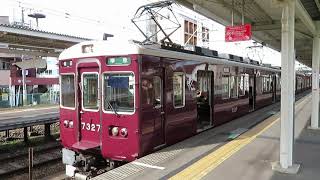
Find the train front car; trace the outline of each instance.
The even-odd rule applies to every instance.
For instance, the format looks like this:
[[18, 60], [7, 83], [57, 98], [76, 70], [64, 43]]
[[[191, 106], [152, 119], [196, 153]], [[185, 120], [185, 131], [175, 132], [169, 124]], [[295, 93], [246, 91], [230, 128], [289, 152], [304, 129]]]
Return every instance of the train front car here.
[[60, 133], [63, 146], [63, 163], [66, 164], [66, 172], [68, 176], [72, 176], [78, 170], [90, 171], [92, 166], [96, 166], [98, 162], [103, 162], [108, 164], [113, 168], [114, 162], [129, 161], [136, 159], [139, 153], [138, 115], [137, 110], [139, 103], [137, 96], [139, 91], [138, 84], [139, 80], [137, 46], [126, 43], [122, 46], [116, 45], [108, 41], [102, 41], [100, 42], [85, 42], [73, 46], [61, 53], [59, 60], [61, 93], [60, 118]]

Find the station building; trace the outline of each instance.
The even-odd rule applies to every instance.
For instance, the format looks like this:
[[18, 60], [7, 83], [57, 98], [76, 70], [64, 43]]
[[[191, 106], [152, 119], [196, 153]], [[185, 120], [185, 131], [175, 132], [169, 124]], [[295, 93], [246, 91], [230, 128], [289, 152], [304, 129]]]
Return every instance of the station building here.
[[[170, 38], [174, 43], [190, 47], [194, 46], [199, 46], [203, 47], [212, 48], [210, 45], [210, 41], [213, 41], [213, 38], [210, 38], [210, 34], [213, 30], [217, 24], [207, 18], [186, 9], [182, 10], [178, 8], [174, 8], [176, 16], [170, 16], [168, 12], [163, 12], [168, 14], [168, 20], [161, 18], [157, 18], [157, 21], [159, 21], [162, 27], [166, 31], [169, 29], [177, 27], [177, 25], [169, 22], [169, 20], [180, 24], [182, 26], [176, 30], [171, 36], [170, 34]], [[153, 33], [158, 30], [156, 26], [157, 25], [150, 21], [148, 25], [147, 23], [147, 28], [146, 33]], [[157, 39], [152, 39], [155, 41], [161, 40], [165, 36], [161, 33], [157, 33]]]

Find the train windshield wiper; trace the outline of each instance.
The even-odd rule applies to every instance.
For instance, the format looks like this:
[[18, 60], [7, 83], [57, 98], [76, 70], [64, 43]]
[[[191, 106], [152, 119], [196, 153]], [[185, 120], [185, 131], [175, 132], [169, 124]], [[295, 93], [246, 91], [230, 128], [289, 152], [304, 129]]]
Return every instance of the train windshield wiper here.
[[109, 100], [106, 100], [106, 102], [113, 112], [118, 116], [119, 116], [118, 112], [117, 111], [112, 105]]

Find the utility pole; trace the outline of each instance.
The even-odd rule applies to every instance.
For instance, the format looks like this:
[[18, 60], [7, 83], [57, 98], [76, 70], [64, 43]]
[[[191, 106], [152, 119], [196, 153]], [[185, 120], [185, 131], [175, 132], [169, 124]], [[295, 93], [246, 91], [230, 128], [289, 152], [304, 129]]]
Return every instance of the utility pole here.
[[21, 9], [21, 21], [23, 27], [24, 25], [24, 7], [21, 6], [21, 2], [19, 2], [19, 6]]
[[[27, 96], [26, 81], [26, 69], [22, 68], [21, 71], [22, 69], [22, 81], [23, 97], [23, 106], [26, 106], [27, 104]], [[22, 54], [21, 59], [23, 61], [24, 61], [24, 57]]]

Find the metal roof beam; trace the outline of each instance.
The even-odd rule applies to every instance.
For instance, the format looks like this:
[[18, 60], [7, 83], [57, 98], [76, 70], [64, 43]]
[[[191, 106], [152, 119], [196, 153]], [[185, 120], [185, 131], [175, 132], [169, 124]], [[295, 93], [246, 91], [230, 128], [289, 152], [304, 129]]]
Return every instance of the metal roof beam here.
[[86, 39], [79, 38], [71, 36], [60, 35], [52, 33], [50, 33], [39, 31], [34, 31], [26, 29], [19, 28], [15, 28], [4, 26], [0, 26], [0, 32], [11, 33], [22, 35], [30, 36], [35, 37], [39, 37], [49, 39], [59, 40], [64, 41], [78, 43], [85, 41]]
[[200, 6], [201, 5], [194, 4], [193, 5], [192, 9], [196, 12], [197, 12], [207, 17], [208, 18], [218, 22], [225, 26], [230, 25], [230, 24], [231, 23], [226, 20], [216, 15], [207, 9]]
[[316, 35], [317, 33], [316, 27], [312, 19], [302, 4], [300, 0], [297, 0], [295, 4], [296, 14], [297, 16], [307, 28], [313, 35]]
[[[253, 23], [252, 27], [252, 31], [260, 31], [277, 30], [281, 30], [281, 21], [274, 21], [271, 23]], [[296, 20], [295, 23], [295, 32], [296, 32], [302, 35], [306, 38], [312, 38], [312, 36], [303, 32], [298, 26], [304, 24], [300, 21], [302, 20]]]
[[60, 53], [61, 52], [47, 52], [31, 51], [15, 49], [12, 49], [0, 48], [0, 53], [5, 53], [19, 55], [28, 55], [33, 56], [50, 57], [58, 57]]
[[276, 30], [281, 29], [281, 23], [282, 22], [279, 21], [275, 22], [271, 24], [256, 25], [252, 25], [252, 31], [261, 31], [272, 30]]

